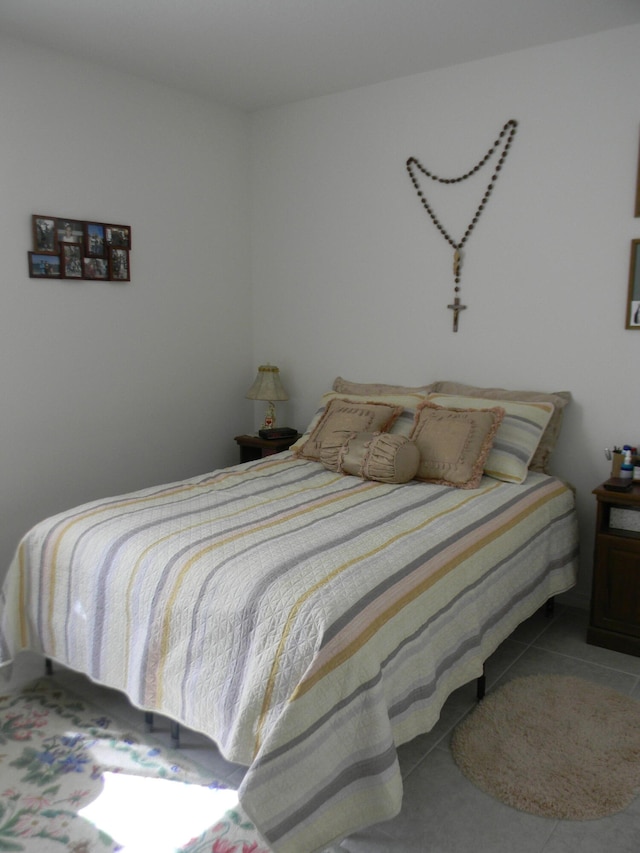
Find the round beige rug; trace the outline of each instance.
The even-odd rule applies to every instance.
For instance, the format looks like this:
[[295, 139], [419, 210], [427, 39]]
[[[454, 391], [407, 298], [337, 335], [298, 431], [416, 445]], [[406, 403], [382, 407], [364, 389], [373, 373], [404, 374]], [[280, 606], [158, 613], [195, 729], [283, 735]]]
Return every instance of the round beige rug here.
[[578, 678], [546, 675], [515, 679], [487, 696], [454, 731], [451, 744], [454, 759], [466, 777], [487, 793], [516, 809], [549, 818], [582, 820], [600, 818], [623, 810], [640, 791], [640, 703], [616, 691]]

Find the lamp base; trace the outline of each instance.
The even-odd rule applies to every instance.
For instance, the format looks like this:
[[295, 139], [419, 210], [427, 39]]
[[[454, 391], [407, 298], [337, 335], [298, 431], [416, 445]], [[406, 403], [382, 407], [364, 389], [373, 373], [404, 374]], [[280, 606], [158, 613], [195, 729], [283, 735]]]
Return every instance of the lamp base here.
[[261, 426], [261, 429], [273, 429], [276, 424], [276, 420], [275, 407], [273, 402], [269, 402], [265, 415], [264, 420]]

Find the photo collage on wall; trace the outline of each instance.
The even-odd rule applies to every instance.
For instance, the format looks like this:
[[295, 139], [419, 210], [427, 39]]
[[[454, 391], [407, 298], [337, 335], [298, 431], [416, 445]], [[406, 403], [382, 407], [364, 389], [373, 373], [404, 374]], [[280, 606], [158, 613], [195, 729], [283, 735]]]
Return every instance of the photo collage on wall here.
[[126, 282], [130, 281], [131, 226], [37, 215], [32, 215], [33, 251], [28, 252], [30, 277]]

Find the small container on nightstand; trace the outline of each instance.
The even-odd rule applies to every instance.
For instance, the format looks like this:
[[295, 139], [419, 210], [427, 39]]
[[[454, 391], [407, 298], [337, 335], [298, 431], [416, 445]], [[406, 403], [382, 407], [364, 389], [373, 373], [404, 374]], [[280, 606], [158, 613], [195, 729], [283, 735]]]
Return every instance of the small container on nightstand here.
[[635, 483], [623, 491], [615, 491], [605, 488], [605, 483], [593, 491], [597, 499], [597, 507], [590, 621], [587, 634], [587, 642], [640, 657], [640, 483]]
[[240, 449], [240, 462], [246, 462], [256, 460], [287, 450], [301, 435], [296, 433], [295, 435], [274, 439], [264, 439], [255, 435], [239, 435], [234, 438]]

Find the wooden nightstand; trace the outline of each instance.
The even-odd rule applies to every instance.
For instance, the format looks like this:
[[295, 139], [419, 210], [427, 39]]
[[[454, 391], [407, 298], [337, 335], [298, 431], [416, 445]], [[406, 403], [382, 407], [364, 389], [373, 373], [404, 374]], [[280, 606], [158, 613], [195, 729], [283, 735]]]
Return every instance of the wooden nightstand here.
[[640, 484], [634, 483], [629, 492], [613, 492], [600, 486], [594, 490], [597, 500], [597, 511], [590, 621], [587, 634], [587, 641], [592, 644], [640, 656]]
[[263, 439], [256, 435], [239, 435], [234, 438], [240, 449], [240, 461], [244, 462], [256, 460], [288, 449], [300, 436], [300, 434], [279, 439]]

